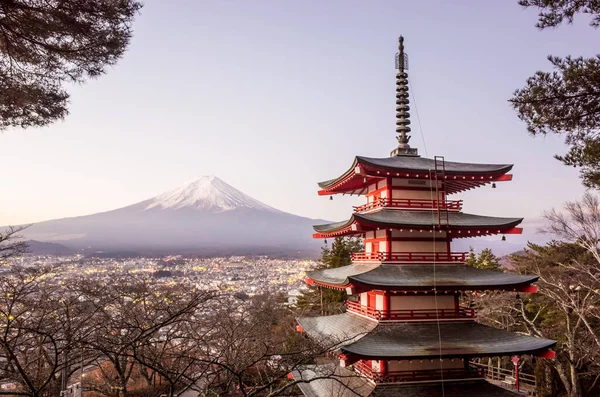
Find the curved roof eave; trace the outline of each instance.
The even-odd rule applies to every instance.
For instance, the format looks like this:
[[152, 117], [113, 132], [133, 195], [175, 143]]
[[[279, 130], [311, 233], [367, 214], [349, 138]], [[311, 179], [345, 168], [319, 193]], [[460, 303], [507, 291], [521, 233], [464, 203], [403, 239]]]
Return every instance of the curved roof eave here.
[[[522, 335], [472, 322], [450, 322], [446, 323], [421, 323], [389, 324], [380, 325], [360, 339], [344, 345], [340, 348], [342, 352], [352, 354], [366, 358], [391, 359], [428, 358], [437, 356], [448, 357], [483, 356], [493, 356], [519, 354], [527, 354], [545, 351], [555, 346], [557, 342], [552, 340]], [[441, 348], [438, 342], [440, 338], [445, 341]]]
[[435, 285], [438, 290], [500, 289], [511, 289], [529, 286], [537, 281], [540, 277], [532, 275], [522, 275], [511, 273], [506, 273], [474, 268], [463, 265], [436, 265], [436, 279], [433, 281], [433, 264], [405, 265], [381, 264], [353, 264], [337, 268], [307, 272], [307, 277], [316, 282], [322, 284], [344, 287], [349, 285], [373, 287], [388, 289], [396, 288], [414, 290], [428, 289]]
[[[353, 214], [348, 220], [329, 224], [316, 225], [312, 228], [319, 233], [331, 233], [349, 226], [356, 221], [377, 226], [389, 227], [426, 228], [434, 226], [435, 221], [429, 212], [417, 211], [387, 210], [385, 209], [377, 212], [366, 214]], [[460, 213], [449, 213], [449, 226], [453, 228], [488, 228], [490, 229], [515, 227], [523, 221], [523, 218], [508, 218], [484, 216], [459, 212]]]
[[[421, 157], [405, 156], [401, 156], [381, 158], [372, 158], [360, 156], [356, 156], [350, 168], [338, 177], [317, 183], [321, 189], [325, 189], [341, 181], [354, 172], [356, 166], [360, 164], [384, 170], [395, 171], [408, 171], [427, 172], [435, 167], [435, 160]], [[487, 164], [463, 163], [446, 161], [444, 162], [446, 174], [453, 175], [465, 174], [472, 175], [487, 175], [491, 174], [498, 175], [506, 174], [513, 168], [514, 164]]]
[[348, 220], [327, 224], [313, 225], [313, 228], [316, 232], [321, 233], [326, 233], [337, 230], [345, 228], [351, 225], [355, 220], [354, 215], [352, 215]]
[[[357, 163], [377, 168], [399, 171], [427, 171], [435, 169], [436, 160], [422, 157], [402, 156], [379, 158], [373, 158], [357, 156], [355, 160]], [[467, 163], [444, 161], [445, 171], [449, 175], [458, 174], [480, 175], [485, 174], [503, 174], [508, 172], [513, 168], [514, 164], [489, 164]]]
[[318, 186], [324, 189], [342, 180], [353, 172], [354, 172], [355, 168], [358, 164], [358, 156], [354, 158], [354, 159], [351, 167], [341, 175], [338, 177], [328, 180], [320, 182], [318, 182]]

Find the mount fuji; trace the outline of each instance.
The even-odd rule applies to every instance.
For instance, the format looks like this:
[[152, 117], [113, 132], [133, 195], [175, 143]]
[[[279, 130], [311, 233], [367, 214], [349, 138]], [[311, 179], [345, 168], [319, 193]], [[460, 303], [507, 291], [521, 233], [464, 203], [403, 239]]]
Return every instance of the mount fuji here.
[[91, 252], [102, 251], [112, 252], [121, 251], [131, 251], [144, 254], [170, 254], [174, 253], [206, 255], [233, 254], [252, 254], [313, 255], [318, 252], [321, 242], [312, 239], [312, 225], [327, 222], [298, 216], [275, 209], [243, 193], [214, 176], [204, 176], [152, 198], [115, 210], [83, 216], [46, 221], [34, 224], [25, 230], [24, 237], [33, 240], [59, 243], [69, 248]]

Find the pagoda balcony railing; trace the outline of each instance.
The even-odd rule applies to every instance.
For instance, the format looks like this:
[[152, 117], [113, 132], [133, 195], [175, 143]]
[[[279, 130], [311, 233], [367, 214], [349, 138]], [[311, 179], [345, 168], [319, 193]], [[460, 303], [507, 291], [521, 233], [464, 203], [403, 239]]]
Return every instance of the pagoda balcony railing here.
[[460, 211], [462, 208], [462, 200], [439, 200], [417, 199], [389, 198], [378, 198], [372, 202], [362, 205], [353, 207], [355, 212], [362, 212], [384, 207], [411, 209], [434, 210], [441, 209], [439, 210]]
[[468, 252], [355, 252], [351, 254], [352, 261], [385, 261], [408, 262], [465, 262], [467, 258]]
[[368, 377], [377, 383], [392, 383], [415, 382], [431, 380], [450, 379], [461, 379], [484, 378], [486, 374], [485, 369], [481, 368], [459, 368], [428, 370], [389, 371], [384, 373], [383, 372], [375, 371], [362, 361], [353, 364], [354, 370], [361, 375]]
[[[478, 363], [472, 361], [468, 363], [472, 370], [476, 370], [484, 372], [487, 379], [494, 381], [504, 381], [508, 378], [515, 378], [516, 374], [514, 368], [510, 369], [499, 368], [493, 365]], [[528, 392], [536, 390], [536, 379], [535, 375], [519, 372], [519, 380], [521, 391], [525, 391]]]
[[390, 310], [379, 310], [361, 305], [359, 301], [346, 301], [346, 306], [348, 311], [366, 316], [378, 320], [389, 320], [393, 321], [412, 320], [424, 320], [447, 319], [469, 319], [474, 318], [476, 314], [475, 309], [462, 307], [447, 309], [412, 309]]

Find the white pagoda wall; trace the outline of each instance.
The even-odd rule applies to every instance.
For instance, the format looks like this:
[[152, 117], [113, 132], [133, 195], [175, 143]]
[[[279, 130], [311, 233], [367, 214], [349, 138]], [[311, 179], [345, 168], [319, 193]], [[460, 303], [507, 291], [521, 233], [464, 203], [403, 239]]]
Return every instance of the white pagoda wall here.
[[[392, 189], [392, 198], [397, 199], [408, 199], [431, 200], [435, 200], [435, 190], [432, 192], [428, 190], [416, 190], [396, 189]], [[439, 194], [440, 199], [443, 198], [443, 194]]]
[[[435, 310], [436, 308], [435, 296], [390, 296], [390, 310], [411, 310], [424, 309]], [[437, 297], [437, 309], [454, 309], [455, 305], [454, 296], [445, 295]]]
[[379, 372], [380, 370], [380, 361], [376, 360], [372, 360], [371, 365], [371, 367], [374, 371]]
[[[392, 295], [390, 298], [390, 310], [417, 310], [421, 309], [432, 310], [436, 310], [436, 303], [433, 296], [422, 295], [412, 296], [404, 296]], [[437, 309], [455, 309], [455, 301], [453, 295], [439, 295], [437, 298]], [[383, 310], [384, 306], [384, 296], [379, 294], [375, 296], [375, 310]], [[359, 295], [360, 304], [366, 308], [368, 305], [368, 292], [364, 292]]]
[[361, 306], [367, 307], [368, 305], [368, 297], [367, 292], [364, 292], [360, 294], [360, 302]]
[[446, 241], [435, 241], [392, 241], [392, 252], [447, 252], [447, 245]]
[[[411, 187], [430, 188], [435, 190], [435, 182], [432, 183], [432, 181], [427, 179], [412, 179], [392, 178], [392, 187]], [[441, 180], [438, 183], [438, 188], [442, 187]]]
[[375, 309], [378, 310], [383, 310], [384, 308], [384, 301], [385, 297], [382, 295], [377, 295], [376, 298], [376, 305]]

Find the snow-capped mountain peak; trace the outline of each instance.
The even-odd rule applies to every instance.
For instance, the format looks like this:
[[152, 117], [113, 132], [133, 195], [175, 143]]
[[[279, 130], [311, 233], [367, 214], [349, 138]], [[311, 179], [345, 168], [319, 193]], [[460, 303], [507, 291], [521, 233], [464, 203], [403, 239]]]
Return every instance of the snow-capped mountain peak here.
[[153, 209], [175, 209], [190, 208], [212, 212], [219, 212], [242, 208], [256, 209], [274, 212], [281, 212], [245, 194], [224, 182], [216, 176], [202, 176], [183, 185], [177, 188], [159, 195], [149, 200], [145, 208], [146, 210]]

